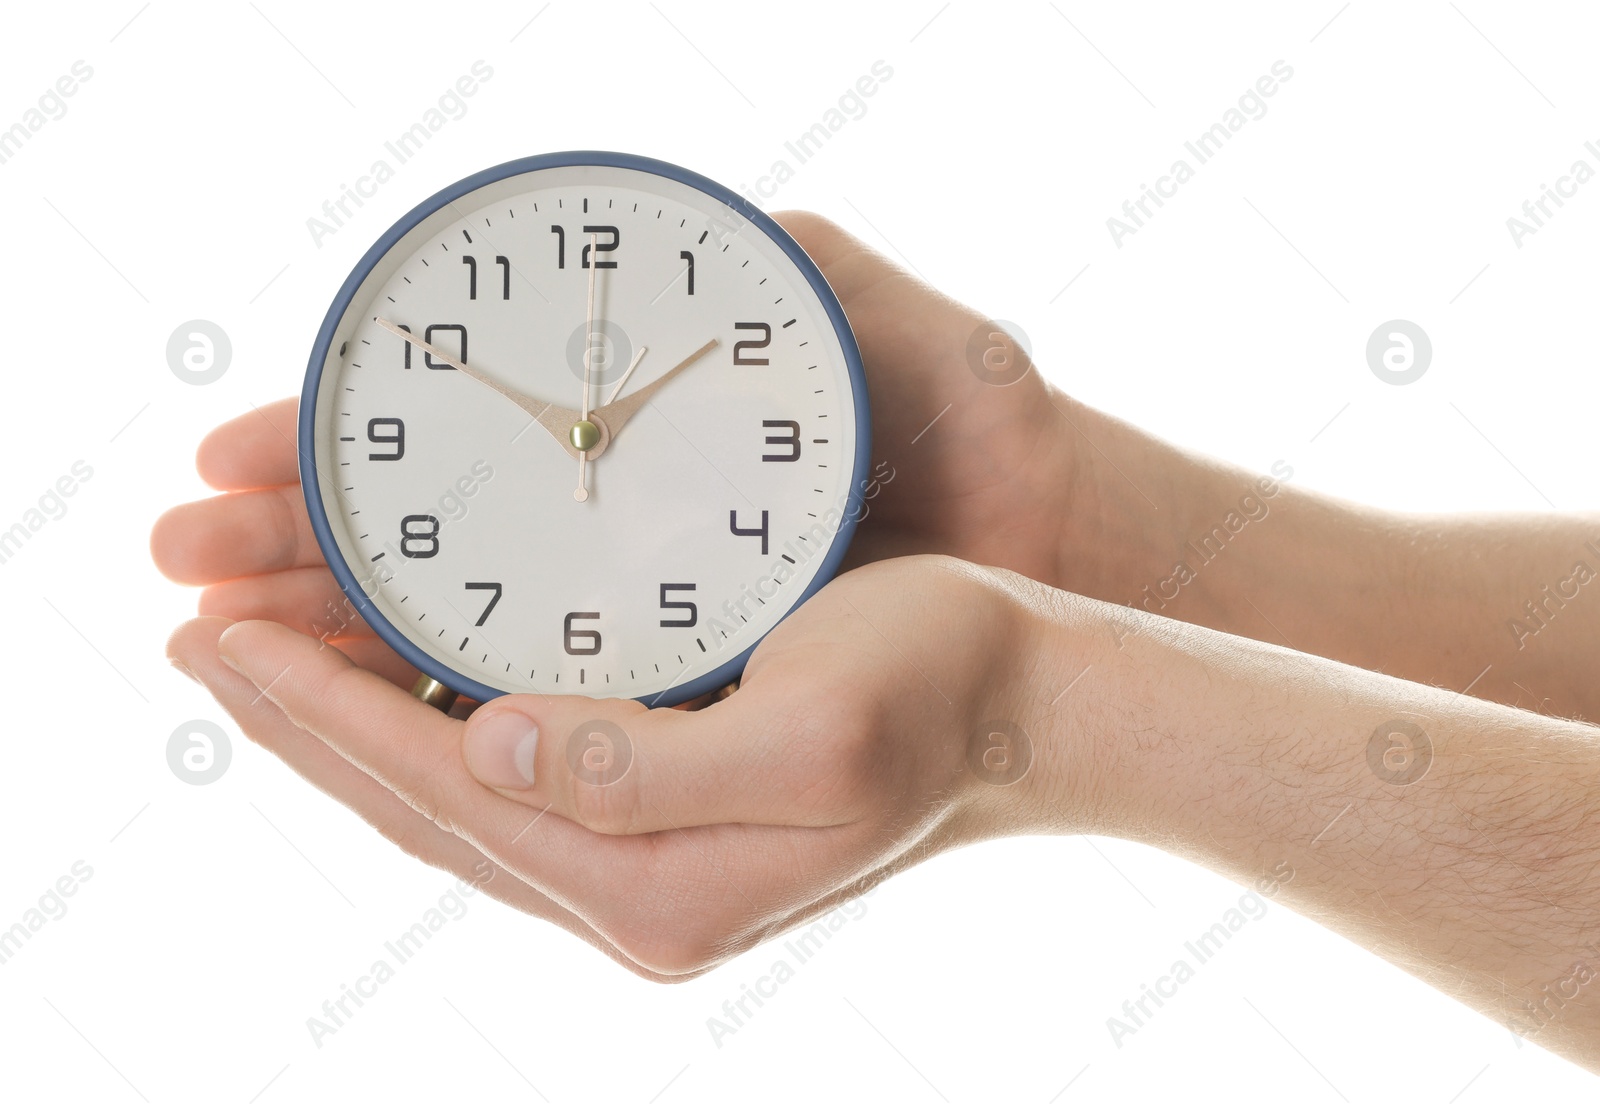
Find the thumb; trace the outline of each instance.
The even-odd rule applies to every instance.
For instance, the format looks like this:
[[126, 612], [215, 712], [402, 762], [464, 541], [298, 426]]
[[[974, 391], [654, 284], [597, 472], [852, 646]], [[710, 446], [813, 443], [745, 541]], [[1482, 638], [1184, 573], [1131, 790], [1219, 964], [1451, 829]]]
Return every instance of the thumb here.
[[750, 689], [742, 689], [722, 701], [694, 713], [667, 708], [647, 709], [633, 700], [515, 695], [498, 698], [477, 709], [467, 721], [463, 753], [468, 770], [482, 783], [519, 802], [548, 809], [600, 833], [632, 834], [718, 823], [830, 825], [850, 820], [842, 810], [816, 810], [815, 795], [837, 789], [816, 787], [807, 778], [821, 758], [795, 750], [793, 726], [776, 720], [794, 717], [791, 711], [761, 709]]

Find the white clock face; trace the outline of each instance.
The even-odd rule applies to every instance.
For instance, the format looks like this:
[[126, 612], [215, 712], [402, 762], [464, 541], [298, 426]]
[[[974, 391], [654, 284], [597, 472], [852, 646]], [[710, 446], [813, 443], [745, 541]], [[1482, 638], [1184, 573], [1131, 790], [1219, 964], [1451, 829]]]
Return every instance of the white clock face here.
[[[675, 702], [746, 652], [798, 602], [849, 531], [858, 437], [854, 350], [795, 261], [762, 229], [698, 188], [656, 173], [609, 165], [570, 165], [523, 172], [477, 187], [426, 216], [379, 257], [332, 323], [324, 359], [314, 362], [309, 497], [319, 503], [345, 579], [370, 601], [369, 621], [457, 690], [620, 696]], [[570, 435], [572, 419], [531, 414], [549, 405], [590, 416], [607, 440], [580, 461]], [[627, 417], [608, 406], [641, 392], [701, 350]], [[401, 338], [385, 324], [409, 330], [470, 375]]]

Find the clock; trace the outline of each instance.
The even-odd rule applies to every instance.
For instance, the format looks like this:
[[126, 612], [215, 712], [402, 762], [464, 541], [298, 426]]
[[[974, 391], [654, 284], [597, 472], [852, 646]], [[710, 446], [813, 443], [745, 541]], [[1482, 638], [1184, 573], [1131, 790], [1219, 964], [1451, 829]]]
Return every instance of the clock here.
[[871, 425], [859, 350], [840, 304], [816, 265], [778, 224], [729, 189], [676, 165], [620, 153], [565, 152], [514, 160], [463, 179], [427, 199], [393, 225], [357, 263], [330, 306], [309, 359], [299, 415], [299, 469], [312, 529], [349, 606], [422, 675], [417, 694], [443, 705], [460, 693], [481, 701], [506, 693], [579, 694], [672, 706], [734, 682], [759, 640], [836, 572], [862, 512]]

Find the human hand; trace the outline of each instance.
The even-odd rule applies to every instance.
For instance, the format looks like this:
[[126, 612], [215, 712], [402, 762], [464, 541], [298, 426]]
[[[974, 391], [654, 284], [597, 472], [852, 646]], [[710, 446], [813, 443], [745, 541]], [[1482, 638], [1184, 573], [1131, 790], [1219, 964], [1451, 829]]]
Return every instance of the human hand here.
[[1027, 828], [1041, 805], [1039, 781], [1057, 776], [990, 757], [979, 776], [972, 755], [991, 751], [985, 721], [1015, 716], [1026, 617], [1015, 577], [942, 558], [895, 559], [838, 577], [764, 639], [752, 655], [740, 691], [700, 712], [649, 710], [634, 701], [512, 695], [496, 699], [464, 722], [437, 713], [333, 649], [271, 622], [197, 618], [173, 635], [169, 655], [213, 691], [246, 733], [359, 814], [412, 855], [460, 874], [488, 861], [496, 872], [485, 888], [516, 907], [563, 925], [648, 978], [691, 976], [843, 902], [907, 866], [959, 844]]
[[[1186, 856], [1313, 917], [1548, 1047], [1600, 1072], [1600, 1018], [1593, 1004], [1567, 1001], [1592, 975], [1593, 873], [1600, 845], [1586, 812], [1600, 781], [1595, 729], [1047, 589], [1016, 575], [932, 556], [880, 562], [839, 577], [761, 642], [740, 691], [701, 712], [648, 711], [630, 700], [497, 698], [464, 723], [438, 714], [334, 650], [273, 623], [196, 619], [173, 636], [171, 655], [213, 690], [248, 734], [357, 811], [412, 854], [462, 875], [490, 871], [489, 893], [571, 930], [650, 979], [685, 979], [832, 908], [917, 861], [968, 842], [1009, 833], [1111, 832]], [[1009, 721], [1026, 733], [1008, 766], [986, 758]], [[1409, 734], [1402, 767], [1390, 763], [1397, 733]]]
[[[991, 341], [992, 323], [978, 311], [950, 299], [830, 221], [809, 212], [789, 211], [772, 215], [815, 260], [842, 304], [861, 350], [873, 416], [873, 461], [886, 467], [867, 489], [866, 516], [857, 530], [848, 564], [919, 553], [943, 553], [971, 562], [1004, 567], [1056, 586], [1065, 586], [1069, 519], [1104, 501], [1078, 485], [1092, 470], [1079, 463], [1066, 420], [1054, 404], [1068, 405], [1010, 340]], [[968, 353], [975, 335], [1004, 371], [992, 372]]]
[[298, 400], [286, 398], [229, 421], [209, 433], [197, 449], [196, 468], [204, 481], [225, 494], [170, 509], [156, 522], [151, 535], [151, 554], [160, 572], [176, 582], [203, 587], [197, 613], [232, 620], [267, 619], [337, 646], [355, 662], [408, 689], [419, 675], [372, 631], [339, 589], [312, 531], [298, 479], [295, 445]]
[[[1292, 486], [1295, 456], [1273, 462], [1268, 476], [1182, 449], [1075, 400], [1047, 382], [983, 314], [950, 299], [818, 215], [788, 211], [774, 215], [817, 262], [843, 303], [861, 348], [871, 395], [874, 463], [888, 466], [855, 536], [847, 565], [906, 554], [941, 553], [1014, 571], [1067, 592], [1487, 698], [1578, 717], [1600, 718], [1600, 689], [1587, 662], [1600, 647], [1600, 615], [1567, 613], [1578, 581], [1590, 577], [1595, 518], [1521, 514], [1450, 516], [1414, 515], [1362, 506]], [[990, 373], [980, 359], [988, 349], [992, 364], [1017, 368]], [[1073, 380], [1071, 365], [1055, 378]]]

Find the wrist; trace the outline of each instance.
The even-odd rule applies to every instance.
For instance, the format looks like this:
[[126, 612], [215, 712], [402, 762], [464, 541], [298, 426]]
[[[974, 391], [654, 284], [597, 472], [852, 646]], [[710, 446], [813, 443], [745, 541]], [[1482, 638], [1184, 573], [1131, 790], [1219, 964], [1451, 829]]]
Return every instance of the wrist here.
[[1282, 699], [1282, 686], [1258, 689], [1292, 653], [1121, 605], [1065, 593], [1015, 576], [1011, 582], [1017, 621], [1007, 715], [1026, 731], [1033, 747], [1030, 773], [1013, 791], [1017, 816], [1027, 832], [1116, 836], [1171, 848], [1205, 827], [1186, 824], [1182, 815], [1206, 809], [1205, 789], [1223, 784], [1213, 770], [1248, 750], [1224, 748], [1222, 742], [1246, 740], [1242, 730], [1229, 722], [1258, 710], [1263, 698]]
[[[999, 802], [990, 820], [993, 834], [1108, 832], [1119, 820], [1120, 799], [1105, 776], [1108, 763], [1103, 739], [1112, 736], [1099, 705], [1106, 675], [1115, 672], [1124, 636], [1165, 621], [1057, 589], [1004, 569], [984, 569], [990, 576], [990, 592], [1002, 609], [1003, 643], [991, 655], [989, 693], [974, 715], [974, 743], [968, 750], [969, 768], [981, 781], [1003, 785], [987, 789]], [[998, 781], [978, 762], [983, 752], [1003, 748], [1012, 751], [1008, 777]]]
[[[1077, 438], [1072, 500], [1061, 535], [1059, 585], [1071, 591], [1152, 614], [1366, 666], [1387, 668], [1395, 660], [1395, 621], [1413, 613], [1417, 603], [1417, 550], [1428, 543], [1413, 520], [1294, 487], [1295, 466], [1280, 458], [1259, 473], [1173, 447], [1128, 424], [1057, 395], [1061, 440]], [[1459, 600], [1458, 588], [1446, 583], [1435, 590]]]
[[1070, 474], [1070, 494], [1059, 536], [1056, 586], [1085, 596], [1132, 607], [1160, 592], [1182, 558], [1187, 541], [1202, 534], [1202, 522], [1240, 494], [1232, 488], [1255, 481], [1253, 474], [1179, 449], [1115, 417], [1086, 406], [1056, 392], [1050, 399], [1057, 413], [1055, 441]]

